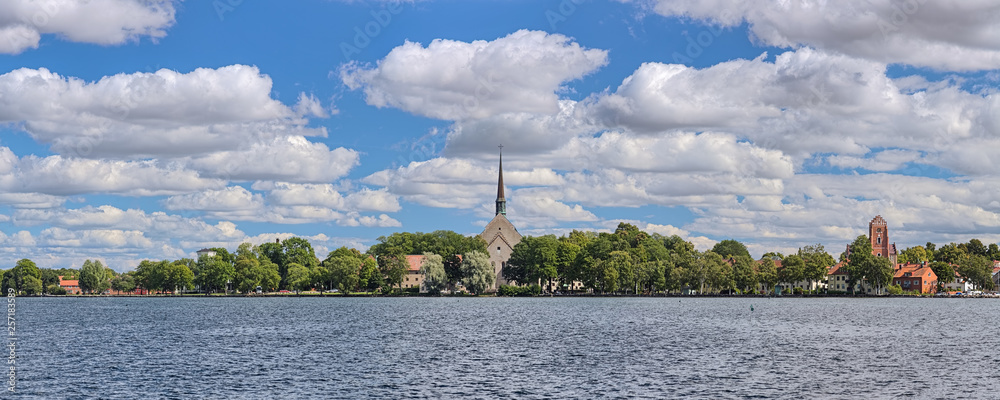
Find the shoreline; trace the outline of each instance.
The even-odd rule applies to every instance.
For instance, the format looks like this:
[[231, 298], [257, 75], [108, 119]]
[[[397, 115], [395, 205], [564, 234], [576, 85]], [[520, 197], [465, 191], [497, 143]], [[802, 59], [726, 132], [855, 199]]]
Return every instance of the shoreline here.
[[959, 295], [938, 295], [934, 294], [924, 295], [862, 295], [840, 294], [762, 295], [730, 295], [708, 294], [699, 295], [669, 294], [642, 295], [632, 294], [569, 294], [522, 296], [466, 295], [394, 294], [390, 295], [380, 294], [294, 294], [282, 294], [274, 293], [272, 294], [174, 294], [135, 295], [44, 295], [16, 296], [20, 298], [30, 297], [39, 298], [206, 298], [283, 298], [287, 297], [304, 298], [744, 298], [769, 299], [792, 298], [935, 298], [1000, 298], [994, 295], [977, 295], [973, 296]]

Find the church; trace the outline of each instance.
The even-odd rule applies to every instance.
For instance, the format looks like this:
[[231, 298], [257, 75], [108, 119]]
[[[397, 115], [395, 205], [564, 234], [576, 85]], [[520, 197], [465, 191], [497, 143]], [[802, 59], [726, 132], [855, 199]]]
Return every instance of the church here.
[[506, 216], [506, 201], [504, 191], [502, 164], [502, 152], [500, 156], [497, 196], [495, 204], [495, 216], [486, 226], [480, 236], [487, 244], [490, 262], [496, 275], [495, 288], [508, 283], [502, 274], [502, 269], [510, 257], [513, 249], [521, 240], [522, 236]]

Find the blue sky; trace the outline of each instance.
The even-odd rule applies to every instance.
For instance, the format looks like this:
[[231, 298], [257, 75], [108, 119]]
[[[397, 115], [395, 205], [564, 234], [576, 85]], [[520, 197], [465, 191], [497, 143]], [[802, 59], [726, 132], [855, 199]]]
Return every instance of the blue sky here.
[[25, 256], [46, 267], [77, 267], [86, 259], [100, 258], [117, 271], [132, 270], [139, 260], [190, 257], [200, 248], [301, 236], [311, 239], [320, 256], [342, 244], [363, 249], [391, 232], [448, 229], [475, 235], [493, 215], [498, 145], [503, 144], [510, 220], [525, 234], [565, 233], [573, 229], [608, 230], [624, 219], [650, 232], [681, 235], [703, 249], [727, 237], [746, 242], [755, 256], [821, 242], [835, 255], [879, 213], [889, 222], [891, 238], [902, 248], [930, 241], [1000, 240], [998, 81], [1000, 77], [1000, 6], [981, 0], [954, 5], [885, 0], [815, 5], [733, 0], [385, 1], [208, 2], [99, 0], [74, 5], [16, 0], [0, 6], [0, 85], [0, 242], [6, 266]]

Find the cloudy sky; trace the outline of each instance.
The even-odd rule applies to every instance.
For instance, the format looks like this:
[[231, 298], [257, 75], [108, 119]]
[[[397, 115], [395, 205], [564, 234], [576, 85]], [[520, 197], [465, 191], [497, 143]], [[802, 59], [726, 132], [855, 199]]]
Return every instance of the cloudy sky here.
[[509, 216], [523, 234], [564, 233], [572, 229], [607, 230], [624, 219], [649, 232], [681, 235], [705, 250], [722, 238], [747, 242], [754, 256], [821, 242], [836, 256], [879, 213], [889, 222], [891, 238], [902, 248], [930, 241], [1000, 241], [1000, 5], [995, 1], [929, 2], [921, 0], [782, 2], [759, 0], [430, 0], [409, 2], [309, 0], [292, 2], [128, 0], [7, 0], [0, 9], [0, 268], [26, 256], [44, 267], [78, 267], [84, 259], [99, 258], [118, 271], [133, 269], [139, 260], [190, 257], [201, 248], [302, 236], [312, 241], [320, 257], [341, 244], [363, 249], [391, 232], [448, 229], [475, 235], [493, 214], [499, 144], [503, 144]]

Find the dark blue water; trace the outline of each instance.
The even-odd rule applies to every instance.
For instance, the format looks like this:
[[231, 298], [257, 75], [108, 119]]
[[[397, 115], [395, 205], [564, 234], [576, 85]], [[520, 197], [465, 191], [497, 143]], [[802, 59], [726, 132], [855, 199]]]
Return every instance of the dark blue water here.
[[798, 299], [637, 298], [17, 298], [17, 397], [24, 398], [617, 398], [1000, 398], [1000, 339], [996, 327], [1000, 301], [988, 299]]

